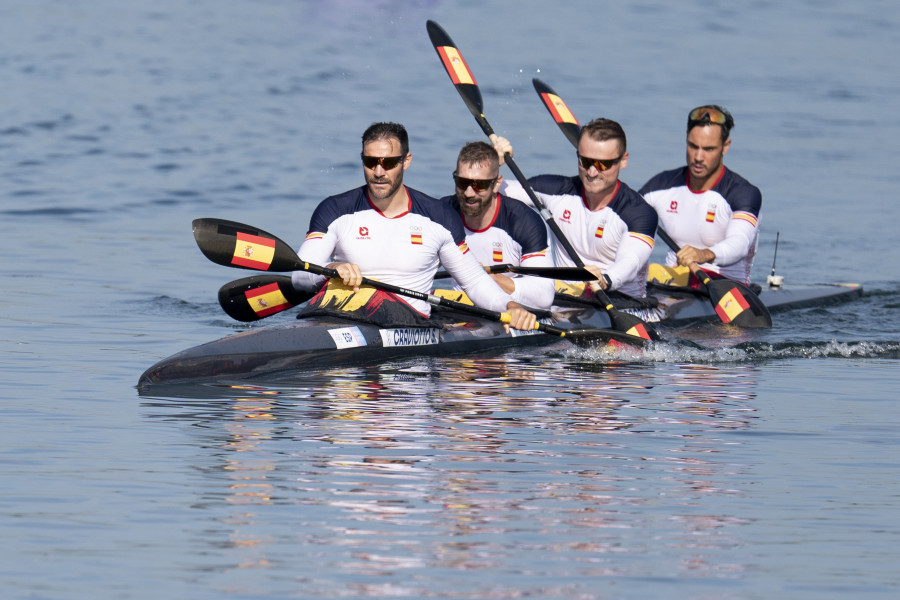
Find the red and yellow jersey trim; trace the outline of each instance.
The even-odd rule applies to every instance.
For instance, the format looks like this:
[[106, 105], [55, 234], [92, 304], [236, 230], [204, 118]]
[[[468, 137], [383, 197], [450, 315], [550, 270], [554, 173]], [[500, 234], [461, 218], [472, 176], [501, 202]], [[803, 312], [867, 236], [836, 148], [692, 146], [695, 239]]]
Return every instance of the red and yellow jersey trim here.
[[647, 244], [652, 249], [654, 245], [654, 238], [650, 236], [636, 232], [629, 232], [629, 236], [633, 238], [641, 241]]
[[547, 254], [546, 249], [541, 251], [528, 254], [522, 256], [521, 261], [523, 262], [527, 260], [539, 257], [545, 257]]
[[320, 239], [324, 237], [325, 233], [321, 232], [317, 232], [313, 231], [308, 233], [305, 239], [308, 240], [316, 239]]
[[732, 219], [738, 219], [743, 220], [751, 224], [755, 228], [758, 224], [758, 220], [756, 216], [751, 213], [743, 211], [738, 211], [733, 214]]

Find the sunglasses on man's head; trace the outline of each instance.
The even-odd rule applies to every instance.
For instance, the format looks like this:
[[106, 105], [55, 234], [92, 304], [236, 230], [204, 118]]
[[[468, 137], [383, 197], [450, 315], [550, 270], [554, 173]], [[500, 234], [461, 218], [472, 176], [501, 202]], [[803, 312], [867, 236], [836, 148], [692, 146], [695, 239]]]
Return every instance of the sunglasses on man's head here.
[[614, 159], [597, 159], [585, 157], [579, 154], [577, 154], [580, 164], [585, 170], [589, 170], [591, 166], [595, 167], [600, 172], [606, 171], [619, 163], [623, 156], [620, 156]]
[[365, 167], [369, 169], [374, 169], [376, 165], [381, 165], [386, 170], [391, 170], [401, 163], [405, 156], [400, 156], [378, 157], [361, 154], [362, 161]]
[[475, 192], [482, 192], [488, 189], [496, 182], [497, 178], [487, 179], [476, 179], [459, 177], [455, 171], [453, 175], [456, 187], [461, 190], [464, 190], [471, 186]]
[[697, 123], [710, 123], [725, 126], [727, 122], [727, 117], [723, 112], [713, 107], [703, 106], [690, 111], [688, 122], [692, 124]]

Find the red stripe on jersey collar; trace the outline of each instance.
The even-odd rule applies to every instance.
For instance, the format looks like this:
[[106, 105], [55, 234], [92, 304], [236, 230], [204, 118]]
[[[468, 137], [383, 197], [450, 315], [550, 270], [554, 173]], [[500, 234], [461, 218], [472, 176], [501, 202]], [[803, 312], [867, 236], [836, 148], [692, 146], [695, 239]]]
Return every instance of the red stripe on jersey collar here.
[[403, 188], [406, 193], [407, 197], [407, 207], [406, 211], [393, 217], [388, 217], [376, 206], [374, 204], [369, 196], [367, 186], [364, 191], [367, 202], [370, 204], [371, 208], [377, 212], [380, 216], [387, 218], [394, 219], [402, 217], [410, 213], [412, 204], [410, 195], [408, 190], [404, 184]]
[[695, 190], [691, 188], [690, 183], [690, 173], [689, 168], [686, 174], [686, 187], [694, 194], [701, 194], [707, 191], [711, 190], [716, 187], [724, 176], [726, 168], [723, 164], [720, 173], [718, 177], [711, 187], [707, 190]]
[[499, 214], [501, 199], [500, 195], [501, 194], [497, 193], [496, 198], [496, 202], [495, 211], [491, 220], [489, 224], [485, 227], [481, 229], [471, 229], [465, 219], [465, 217], [460, 211], [460, 215], [467, 230], [476, 233], [480, 233], [488, 230], [493, 227], [496, 221]]

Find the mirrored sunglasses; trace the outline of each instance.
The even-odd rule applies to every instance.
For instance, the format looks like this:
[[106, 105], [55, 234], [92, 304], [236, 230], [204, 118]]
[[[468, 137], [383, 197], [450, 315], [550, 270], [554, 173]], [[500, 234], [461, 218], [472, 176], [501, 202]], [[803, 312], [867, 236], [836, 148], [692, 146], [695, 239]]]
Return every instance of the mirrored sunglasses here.
[[398, 156], [378, 157], [361, 154], [362, 161], [365, 167], [369, 169], [374, 169], [376, 165], [381, 165], [386, 170], [391, 170], [397, 167], [401, 163], [405, 156]]

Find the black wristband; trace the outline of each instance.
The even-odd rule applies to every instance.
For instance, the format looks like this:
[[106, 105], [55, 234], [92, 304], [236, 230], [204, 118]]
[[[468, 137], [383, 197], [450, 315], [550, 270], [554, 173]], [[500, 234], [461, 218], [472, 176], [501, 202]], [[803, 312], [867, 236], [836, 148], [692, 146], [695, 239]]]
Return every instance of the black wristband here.
[[611, 281], [610, 277], [606, 274], [603, 274], [603, 279], [604, 279], [606, 283], [606, 287], [608, 290], [611, 286]]

